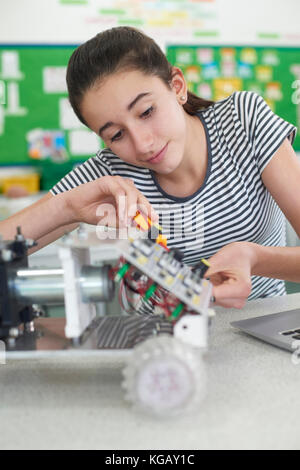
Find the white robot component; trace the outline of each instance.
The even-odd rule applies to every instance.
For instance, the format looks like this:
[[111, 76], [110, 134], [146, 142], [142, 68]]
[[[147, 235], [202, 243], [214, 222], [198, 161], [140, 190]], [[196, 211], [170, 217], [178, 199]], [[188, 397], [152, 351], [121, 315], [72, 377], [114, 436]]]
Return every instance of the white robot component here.
[[184, 315], [174, 326], [174, 336], [182, 341], [187, 344], [200, 348], [207, 348], [208, 342], [208, 328], [209, 318], [214, 315], [214, 311], [211, 309], [207, 309], [207, 316], [203, 315]]
[[[84, 332], [92, 322], [96, 315], [96, 304], [92, 301], [94, 296], [96, 302], [98, 301], [100, 291], [104, 296], [110, 297], [112, 289], [108, 281], [94, 273], [90, 276], [91, 266], [91, 255], [90, 251], [91, 247], [99, 245], [99, 241], [93, 232], [88, 233], [82, 225], [73, 235], [67, 235], [63, 237], [59, 247], [59, 256], [63, 270], [64, 284], [64, 300], [66, 321], [65, 332], [66, 337], [72, 339], [74, 343], [80, 342], [80, 338]], [[116, 259], [120, 255], [116, 248], [114, 243], [110, 242], [106, 245], [104, 241], [101, 243], [111, 249], [114, 247], [113, 254]], [[82, 288], [83, 284], [85, 287], [84, 291]]]
[[[10, 273], [7, 294], [25, 314], [27, 306], [37, 303], [47, 304], [47, 299], [54, 301], [64, 300], [66, 321], [64, 338], [60, 338], [64, 355], [68, 353], [84, 354], [90, 351], [101, 358], [101, 351], [114, 353], [126, 350], [127, 365], [124, 370], [124, 386], [127, 397], [135, 407], [158, 416], [170, 416], [193, 410], [205, 396], [206, 378], [204, 353], [207, 349], [209, 327], [214, 311], [209, 308], [212, 285], [198, 273], [186, 265], [173, 252], [142, 236], [120, 241], [117, 236], [100, 241], [96, 232], [86, 232], [82, 229], [66, 237], [60, 242], [59, 252], [61, 270], [32, 270], [3, 258], [3, 265]], [[147, 316], [127, 315], [97, 316], [96, 303], [112, 300], [115, 280], [122, 282], [145, 302], [159, 310]], [[44, 352], [39, 347], [40, 335], [20, 329], [19, 338], [11, 352], [12, 356], [23, 350], [23, 355]], [[96, 248], [99, 262], [116, 260], [116, 265], [91, 265], [91, 248]], [[20, 324], [20, 317], [18, 311], [10, 324], [10, 330], [2, 328], [2, 337]]]
[[81, 270], [82, 266], [90, 264], [90, 259], [89, 248], [78, 248], [70, 246], [65, 242], [59, 249], [59, 256], [63, 270], [65, 307], [66, 322], [65, 333], [66, 337], [75, 339], [80, 337], [95, 317], [96, 315], [96, 308], [94, 303], [83, 303], [80, 285]]
[[171, 336], [162, 336], [155, 338], [150, 338], [136, 347], [123, 373], [124, 377], [123, 387], [126, 392], [126, 397], [133, 405], [137, 409], [159, 416], [173, 416], [192, 411], [200, 404], [206, 393], [206, 370], [205, 363], [201, 349], [193, 347]]

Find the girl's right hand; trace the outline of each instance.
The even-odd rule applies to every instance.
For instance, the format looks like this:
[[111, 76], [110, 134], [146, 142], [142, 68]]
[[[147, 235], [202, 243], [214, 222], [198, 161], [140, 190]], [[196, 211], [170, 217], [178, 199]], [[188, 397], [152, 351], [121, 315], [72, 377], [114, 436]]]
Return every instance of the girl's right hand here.
[[94, 225], [101, 224], [116, 228], [128, 226], [138, 210], [155, 222], [158, 222], [158, 216], [147, 199], [135, 186], [131, 179], [118, 176], [105, 176], [93, 181], [79, 186], [55, 197], [63, 197], [65, 200], [65, 205], [66, 209], [69, 213], [70, 222], [83, 222]]
[[215, 299], [215, 305], [222, 306], [228, 308], [242, 308], [245, 304], [251, 292], [251, 272], [255, 259], [255, 244], [246, 242], [233, 242], [223, 247], [209, 259], [210, 267], [205, 273], [205, 277], [209, 278], [213, 286], [213, 296]]

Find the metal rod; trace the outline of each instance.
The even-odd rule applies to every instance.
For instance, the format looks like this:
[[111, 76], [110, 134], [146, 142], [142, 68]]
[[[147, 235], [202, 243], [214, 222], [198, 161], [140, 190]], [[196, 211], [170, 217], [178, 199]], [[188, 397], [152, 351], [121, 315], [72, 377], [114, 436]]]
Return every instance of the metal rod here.
[[[10, 282], [10, 286], [16, 298], [29, 303], [46, 304], [64, 304], [64, 273], [63, 269], [28, 269], [17, 270], [15, 277]], [[94, 302], [108, 301], [112, 299], [114, 291], [114, 283], [109, 277], [109, 266], [105, 265], [100, 267], [96, 266], [82, 266], [78, 282], [82, 297], [82, 301], [87, 303]]]

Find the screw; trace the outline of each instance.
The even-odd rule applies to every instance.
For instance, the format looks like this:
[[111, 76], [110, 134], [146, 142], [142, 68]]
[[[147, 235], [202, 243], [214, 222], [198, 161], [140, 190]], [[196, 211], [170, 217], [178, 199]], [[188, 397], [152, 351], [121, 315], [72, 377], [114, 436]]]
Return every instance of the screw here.
[[42, 316], [46, 316], [45, 312], [42, 307], [41, 305], [36, 304], [32, 304], [32, 308], [34, 317], [37, 318]]
[[88, 234], [84, 226], [85, 225], [81, 223], [79, 226], [79, 227], [77, 231], [78, 238], [82, 240], [86, 240], [88, 238]]
[[31, 239], [26, 239], [25, 244], [26, 242], [26, 247], [29, 248], [34, 247], [32, 246], [37, 246], [38, 244], [35, 240]]
[[15, 239], [18, 241], [24, 241], [25, 239], [22, 233], [21, 232], [21, 228], [19, 225], [17, 228], [17, 233]]
[[71, 245], [72, 243], [72, 242], [71, 238], [70, 233], [66, 232], [63, 236], [62, 239], [63, 243], [65, 243], [67, 245]]
[[34, 326], [34, 322], [32, 321], [28, 322], [27, 321], [24, 325], [25, 331], [29, 333], [34, 332], [35, 328]]
[[4, 262], [8, 262], [12, 261], [13, 257], [13, 252], [11, 250], [7, 249], [4, 248], [1, 252], [2, 259]]
[[19, 329], [15, 327], [11, 327], [13, 328], [10, 328], [9, 333], [10, 338], [17, 338], [19, 335]]

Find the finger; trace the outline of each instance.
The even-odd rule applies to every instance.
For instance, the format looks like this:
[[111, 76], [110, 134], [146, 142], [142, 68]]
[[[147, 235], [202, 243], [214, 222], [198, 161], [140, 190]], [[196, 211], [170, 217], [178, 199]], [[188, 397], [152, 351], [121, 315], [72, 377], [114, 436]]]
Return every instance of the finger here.
[[248, 297], [251, 291], [251, 286], [250, 288], [248, 282], [244, 281], [239, 281], [237, 282], [226, 282], [219, 285], [214, 286], [213, 290], [213, 294], [217, 298], [244, 298]]
[[138, 207], [139, 211], [143, 212], [143, 214], [150, 218], [153, 222], [157, 222], [159, 219], [159, 217], [155, 210], [148, 200], [135, 186], [133, 181], [129, 178], [125, 178], [124, 181], [132, 187], [132, 185], [135, 189], [137, 193], [137, 199]]
[[159, 221], [159, 217], [154, 208], [150, 203], [146, 197], [140, 193], [139, 195], [138, 202], [138, 207], [140, 212], [141, 212], [153, 222], [156, 223]]
[[251, 292], [251, 288], [249, 288], [248, 283], [244, 282], [240, 282], [233, 284], [224, 284], [218, 285], [213, 287], [213, 292], [212, 294], [215, 299], [214, 305], [222, 306], [228, 308], [242, 308], [245, 304]]
[[[124, 226], [126, 225], [127, 215], [127, 202], [126, 204], [127, 197], [126, 190], [122, 187], [124, 186], [120, 185], [118, 181], [112, 178], [109, 182], [109, 188], [107, 188], [108, 192], [108, 193], [112, 195], [115, 201], [115, 205], [117, 209], [117, 226]], [[106, 188], [104, 185], [104, 190], [106, 190]]]
[[131, 179], [122, 179], [121, 183], [126, 191], [128, 197], [127, 204], [128, 212], [128, 216], [131, 220], [135, 216], [137, 211], [142, 212], [145, 216], [150, 218], [153, 222], [157, 222], [159, 219], [158, 215], [155, 211], [153, 207], [148, 200], [135, 186]]
[[135, 187], [133, 183], [129, 183], [129, 180], [119, 177], [115, 177], [114, 182], [120, 189], [120, 191], [116, 190], [117, 198], [116, 202], [118, 207], [118, 213], [120, 218], [119, 222], [119, 226], [126, 227], [131, 224], [132, 220], [135, 216], [138, 209], [138, 201], [140, 194], [138, 190]]
[[210, 274], [210, 269], [208, 269], [204, 275], [204, 279], [205, 278], [209, 279], [211, 283], [215, 286], [222, 284], [225, 280], [221, 273], [218, 273]]
[[138, 209], [144, 213], [154, 221], [158, 221], [158, 216], [147, 199], [135, 186], [132, 180], [128, 178], [123, 178], [119, 176], [106, 176], [101, 178], [101, 190], [102, 194], [112, 194], [115, 200], [118, 213], [119, 225], [124, 226], [128, 226], [128, 219], [133, 219]]
[[128, 178], [114, 177], [116, 183], [120, 185], [124, 192], [125, 198], [123, 201], [120, 201], [120, 212], [122, 211], [124, 215], [122, 219], [122, 225], [127, 226], [130, 224], [132, 219], [135, 215], [137, 211], [137, 203], [139, 192], [135, 187], [133, 181]]
[[138, 210], [138, 202], [140, 193], [139, 192], [135, 187], [134, 185], [128, 184], [126, 190], [127, 188], [127, 217], [128, 225], [132, 225], [132, 222]]
[[234, 298], [227, 298], [225, 299], [216, 299], [214, 303], [213, 302], [213, 306], [220, 306], [224, 308], [233, 308], [240, 309], [244, 307], [246, 303], [246, 299]]
[[96, 209], [96, 218], [94, 222], [96, 226], [100, 220], [101, 224], [102, 225], [112, 227], [117, 227], [117, 220], [118, 220], [116, 211], [115, 206], [115, 204], [112, 204], [110, 200], [109, 202], [105, 202], [98, 205]]

